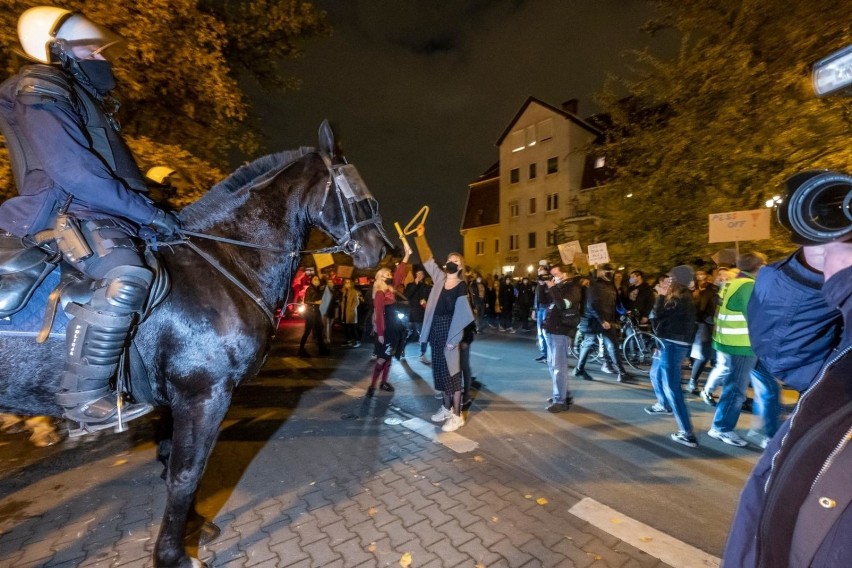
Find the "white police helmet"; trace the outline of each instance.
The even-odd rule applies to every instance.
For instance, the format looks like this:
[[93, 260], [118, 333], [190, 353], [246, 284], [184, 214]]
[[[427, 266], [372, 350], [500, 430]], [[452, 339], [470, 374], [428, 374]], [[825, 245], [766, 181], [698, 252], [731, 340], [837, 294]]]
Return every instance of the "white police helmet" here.
[[90, 48], [93, 53], [104, 53], [109, 50], [109, 59], [116, 59], [123, 50], [125, 42], [121, 36], [91, 21], [81, 14], [57, 7], [40, 6], [25, 10], [18, 20], [18, 36], [23, 50], [29, 58], [42, 63], [51, 63], [50, 44], [57, 39], [65, 40], [72, 47]]

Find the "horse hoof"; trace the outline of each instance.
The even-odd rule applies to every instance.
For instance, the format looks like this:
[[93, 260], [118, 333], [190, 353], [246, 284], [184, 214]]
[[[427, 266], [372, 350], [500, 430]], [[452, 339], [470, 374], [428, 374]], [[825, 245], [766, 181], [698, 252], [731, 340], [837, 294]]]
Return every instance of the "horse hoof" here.
[[205, 521], [200, 530], [199, 539], [199, 546], [204, 546], [216, 540], [221, 535], [221, 530], [218, 526], [211, 522]]

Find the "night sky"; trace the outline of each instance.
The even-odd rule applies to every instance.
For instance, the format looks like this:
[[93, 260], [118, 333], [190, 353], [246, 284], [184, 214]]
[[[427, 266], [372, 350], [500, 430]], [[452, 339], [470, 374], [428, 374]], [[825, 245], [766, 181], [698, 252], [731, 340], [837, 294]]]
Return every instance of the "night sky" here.
[[674, 37], [651, 38], [638, 30], [653, 14], [651, 4], [641, 0], [401, 0], [397, 1], [315, 0], [315, 4], [327, 11], [334, 36], [306, 43], [304, 58], [282, 62], [281, 71], [302, 79], [301, 91], [254, 96], [252, 101], [271, 152], [316, 143], [316, 129], [324, 117], [331, 120], [350, 162], [356, 165], [378, 201], [390, 236], [396, 219], [404, 226], [424, 203], [431, 207], [426, 231], [437, 257], [462, 247], [459, 231], [468, 185], [498, 159], [496, 141], [529, 95], [555, 106], [575, 97], [580, 100], [579, 114], [584, 117], [597, 112], [591, 95], [601, 87], [607, 73], [627, 73], [625, 50], [649, 45], [656, 53], [673, 52]]

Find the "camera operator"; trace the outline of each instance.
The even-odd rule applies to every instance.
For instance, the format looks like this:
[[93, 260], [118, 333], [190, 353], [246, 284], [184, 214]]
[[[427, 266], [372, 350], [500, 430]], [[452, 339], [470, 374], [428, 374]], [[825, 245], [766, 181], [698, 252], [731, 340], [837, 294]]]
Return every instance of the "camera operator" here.
[[[779, 211], [779, 221], [794, 232], [793, 242], [806, 245], [789, 258], [766, 268], [772, 268], [758, 278], [753, 299], [748, 308], [756, 353], [771, 372], [795, 388], [806, 389], [793, 413], [774, 436], [743, 489], [727, 543], [723, 564], [730, 566], [800, 566], [819, 567], [852, 566], [852, 423], [852, 218], [848, 209], [852, 198], [852, 177], [826, 172], [806, 172], [788, 180], [788, 200]], [[843, 334], [838, 334], [838, 314], [843, 318]], [[820, 289], [817, 273], [822, 272], [823, 283]]]

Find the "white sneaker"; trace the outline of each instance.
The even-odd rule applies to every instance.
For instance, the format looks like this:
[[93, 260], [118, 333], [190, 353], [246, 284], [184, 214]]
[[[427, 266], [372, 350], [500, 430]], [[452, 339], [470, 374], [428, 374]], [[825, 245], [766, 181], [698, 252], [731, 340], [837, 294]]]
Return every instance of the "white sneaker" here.
[[740, 437], [735, 431], [723, 432], [713, 428], [708, 431], [708, 435], [729, 445], [740, 447], [744, 447], [748, 445], [748, 442]]
[[438, 423], [443, 422], [453, 416], [452, 412], [448, 409], [442, 405], [437, 413], [431, 416], [431, 420]]
[[424, 355], [420, 355], [419, 360], [419, 361], [425, 365], [429, 366], [431, 365], [431, 361]]
[[450, 416], [447, 420], [442, 427], [442, 431], [447, 432], [451, 432], [456, 430], [465, 425], [465, 421], [463, 415], [457, 415], [450, 413]]

